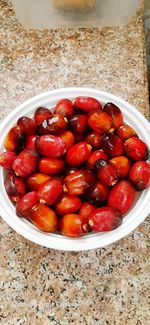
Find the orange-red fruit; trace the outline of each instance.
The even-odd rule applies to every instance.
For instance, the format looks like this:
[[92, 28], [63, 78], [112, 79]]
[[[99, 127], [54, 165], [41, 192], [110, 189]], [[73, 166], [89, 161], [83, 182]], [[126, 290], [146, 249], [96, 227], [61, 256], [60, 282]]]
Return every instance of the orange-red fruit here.
[[6, 176], [4, 182], [5, 189], [10, 200], [14, 203], [18, 202], [21, 196], [22, 197], [26, 192], [26, 186], [24, 181], [21, 177], [17, 177], [14, 173], [15, 172], [10, 171]]
[[51, 117], [52, 113], [48, 108], [42, 107], [38, 107], [35, 112], [34, 115], [34, 120], [37, 126], [39, 126], [43, 121], [44, 120]]
[[20, 217], [26, 218], [27, 216], [27, 214], [29, 210], [30, 209], [38, 203], [38, 199], [37, 192], [35, 191], [30, 192], [26, 193], [23, 197], [20, 198], [16, 206], [16, 214]]
[[86, 223], [84, 223], [84, 220], [81, 215], [77, 214], [67, 214], [62, 217], [59, 224], [59, 229], [61, 233], [62, 234], [66, 236], [73, 237], [79, 237], [87, 233], [88, 231], [88, 227]]
[[89, 224], [92, 230], [98, 232], [104, 232], [111, 231], [116, 228], [119, 227], [122, 221], [122, 216], [120, 212], [120, 211], [115, 208], [107, 207], [100, 207], [102, 208], [97, 208], [90, 217], [89, 220]]
[[44, 136], [40, 136], [36, 141], [36, 148], [39, 153], [44, 156], [49, 157], [57, 158], [63, 156], [66, 150], [66, 148], [65, 141], [59, 137], [58, 136], [50, 135], [42, 135]]
[[4, 146], [6, 150], [15, 151], [17, 150], [18, 151], [22, 150], [24, 147], [25, 138], [25, 134], [23, 132], [20, 128], [19, 126], [15, 126], [11, 128], [6, 136], [4, 143]]
[[29, 210], [27, 214], [28, 219], [39, 229], [42, 231], [47, 232], [54, 232], [57, 230], [58, 226], [58, 219], [55, 213], [52, 209], [45, 205], [39, 203]]
[[66, 150], [68, 150], [75, 142], [75, 137], [73, 133], [70, 131], [66, 130], [62, 132], [59, 136], [60, 138], [64, 140], [66, 146]]
[[78, 115], [74, 115], [70, 118], [69, 123], [71, 129], [74, 133], [75, 134], [81, 134], [85, 133], [85, 132], [87, 129], [87, 116], [82, 114], [76, 114]]
[[133, 205], [135, 201], [136, 196], [136, 192], [134, 188], [129, 181], [124, 180], [120, 180], [110, 191], [108, 199], [108, 206], [116, 208], [123, 214], [127, 213]]
[[108, 156], [106, 154], [103, 149], [99, 149], [101, 150], [97, 150], [93, 152], [92, 152], [88, 159], [87, 164], [87, 168], [92, 170], [95, 166], [96, 161], [100, 159], [102, 159], [106, 161], [108, 160]]
[[132, 159], [136, 161], [145, 160], [149, 159], [148, 158], [148, 148], [146, 144], [140, 139], [136, 137], [130, 137], [132, 138], [128, 138], [124, 143], [124, 150], [126, 155]]
[[82, 169], [69, 174], [65, 177], [64, 181], [65, 185], [64, 190], [69, 193], [67, 194], [75, 195], [79, 195], [84, 194], [94, 185], [95, 181], [95, 176], [88, 170], [84, 170]]
[[85, 138], [85, 141], [92, 146], [93, 149], [99, 149], [101, 144], [101, 137], [99, 133], [95, 132], [91, 132], [87, 134]]
[[52, 178], [49, 180], [48, 180], [40, 186], [37, 193], [38, 193], [38, 196], [40, 203], [50, 205], [54, 204], [62, 193], [63, 192], [63, 188], [62, 181], [58, 179]]
[[88, 120], [88, 123], [91, 128], [91, 129], [100, 134], [100, 135], [109, 131], [113, 126], [113, 121], [111, 116], [105, 112], [98, 110], [90, 113]]
[[71, 214], [76, 212], [80, 209], [82, 202], [81, 204], [81, 200], [78, 196], [72, 195], [64, 194], [56, 204], [55, 206], [55, 210], [58, 215], [59, 215]]
[[81, 97], [77, 97], [75, 100], [74, 106], [82, 111], [86, 112], [87, 113], [93, 110], [100, 110], [102, 109], [102, 105], [101, 104], [97, 99], [91, 97], [83, 96], [79, 96]]
[[0, 166], [7, 169], [12, 169], [12, 167], [13, 163], [16, 158], [16, 154], [12, 151], [6, 150], [8, 151], [6, 151], [2, 153], [0, 153]]
[[47, 119], [44, 119], [42, 123], [39, 125], [38, 130], [38, 134], [41, 135], [48, 134], [52, 134], [57, 135], [66, 129], [67, 125], [67, 121], [66, 120], [63, 116], [59, 114], [54, 114], [56, 115], [51, 115], [51, 117]]
[[121, 126], [120, 126], [118, 130], [117, 129], [117, 134], [122, 140], [123, 141], [124, 141], [129, 138], [134, 136], [135, 137], [137, 136], [138, 138], [137, 132], [130, 126], [126, 124], [125, 124]]
[[114, 157], [110, 159], [111, 164], [115, 165], [118, 175], [118, 177], [122, 178], [127, 176], [129, 172], [131, 165], [131, 161], [128, 157], [124, 156], [116, 156], [118, 157]]
[[25, 147], [25, 149], [31, 149], [36, 150], [35, 146], [36, 140], [37, 140], [39, 136], [37, 135], [32, 135], [28, 137], [27, 136]]
[[97, 174], [98, 178], [102, 184], [106, 185], [107, 186], [112, 186], [116, 183], [118, 179], [118, 175], [117, 170], [115, 166], [109, 162], [104, 161], [106, 160], [98, 160], [96, 163]]
[[95, 206], [99, 206], [106, 201], [107, 198], [109, 193], [109, 190], [107, 186], [99, 182], [96, 182], [96, 183], [92, 188], [88, 194], [87, 197], [89, 202], [95, 205]]
[[67, 117], [67, 118], [73, 115], [74, 112], [73, 105], [72, 101], [68, 99], [63, 99], [59, 100], [54, 110], [54, 114], [59, 114], [63, 116], [63, 117]]
[[129, 177], [129, 178], [134, 186], [138, 191], [143, 190], [149, 186], [150, 184], [150, 164], [148, 162], [142, 161], [138, 161], [133, 164], [130, 170]]
[[14, 161], [12, 167], [16, 174], [22, 177], [26, 177], [33, 173], [36, 169], [38, 161], [38, 157], [37, 153], [33, 150], [29, 149], [23, 149], [25, 150], [21, 151]]
[[121, 111], [119, 107], [114, 104], [110, 102], [110, 103], [105, 104], [103, 110], [105, 112], [111, 116], [113, 120], [113, 127], [114, 129], [118, 129], [123, 123], [123, 116]]
[[119, 156], [123, 154], [124, 149], [123, 147], [123, 143], [121, 139], [117, 136], [113, 134], [105, 134], [102, 139], [102, 142], [101, 142], [103, 150], [105, 151], [105, 153], [111, 157]]
[[57, 175], [64, 169], [65, 163], [63, 159], [57, 158], [52, 158], [45, 157], [41, 158], [41, 159], [39, 163], [39, 171], [42, 173], [53, 176], [53, 175]]
[[23, 132], [24, 134], [28, 136], [33, 135], [36, 133], [36, 127], [35, 123], [31, 118], [24, 116], [23, 116], [18, 119], [17, 124]]
[[89, 157], [91, 153], [91, 147], [87, 143], [83, 141], [76, 144], [69, 148], [66, 154], [66, 162], [70, 165], [74, 166], [78, 166], [84, 163]]
[[88, 202], [84, 202], [82, 205], [80, 210], [79, 213], [82, 217], [82, 220], [83, 218], [85, 224], [88, 224], [89, 218], [91, 215], [92, 217], [94, 210], [95, 212], [96, 207], [90, 203]]
[[40, 185], [44, 184], [45, 182], [51, 178], [51, 177], [45, 174], [41, 173], [35, 173], [26, 178], [26, 183], [28, 187], [31, 191], [37, 191], [39, 189]]

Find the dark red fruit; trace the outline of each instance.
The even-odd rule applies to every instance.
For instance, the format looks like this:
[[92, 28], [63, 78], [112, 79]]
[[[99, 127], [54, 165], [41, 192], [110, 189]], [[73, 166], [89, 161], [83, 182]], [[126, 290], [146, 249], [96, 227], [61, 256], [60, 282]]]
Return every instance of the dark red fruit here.
[[56, 204], [55, 206], [55, 210], [58, 215], [62, 215], [69, 214], [77, 212], [80, 208], [82, 203], [81, 204], [81, 200], [78, 196], [72, 195], [64, 194]]
[[22, 150], [24, 147], [25, 139], [25, 135], [22, 130], [21, 130], [19, 126], [15, 126], [11, 128], [6, 136], [4, 143], [4, 146], [6, 150], [15, 151], [17, 150], [18, 151]]
[[44, 184], [45, 182], [51, 178], [51, 177], [42, 173], [35, 173], [33, 174], [28, 177], [27, 176], [26, 183], [28, 187], [31, 191], [37, 191], [39, 189], [40, 185]]
[[47, 119], [51, 117], [52, 113], [48, 108], [42, 107], [38, 107], [40, 108], [37, 108], [34, 114], [34, 120], [37, 126], [39, 126], [43, 121], [43, 120]]
[[97, 150], [93, 152], [92, 152], [88, 159], [87, 164], [87, 168], [92, 170], [93, 169], [94, 169], [96, 161], [100, 159], [107, 161], [108, 160], [108, 156], [106, 154], [103, 149], [99, 149], [101, 150]]
[[122, 178], [126, 177], [128, 175], [131, 165], [131, 161], [128, 157], [124, 156], [118, 156], [116, 157], [115, 157], [111, 159], [110, 160], [111, 164], [113, 164], [115, 166], [119, 177]]
[[17, 203], [22, 196], [26, 193], [26, 186], [24, 181], [21, 177], [17, 177], [14, 173], [14, 172], [10, 171], [12, 172], [8, 172], [7, 177], [6, 175], [4, 183], [5, 189], [9, 198], [13, 203]]
[[129, 138], [135, 136], [133, 137], [138, 137], [137, 132], [130, 126], [126, 124], [125, 124], [121, 126], [120, 126], [118, 130], [117, 129], [117, 134], [122, 140], [123, 141], [124, 141]]
[[39, 136], [35, 135], [30, 135], [32, 136], [27, 137], [25, 147], [25, 149], [31, 149], [36, 150], [35, 146], [36, 140], [37, 140]]
[[8, 151], [6, 151], [2, 153], [0, 153], [0, 166], [6, 169], [12, 169], [12, 167], [13, 163], [16, 158], [16, 154], [12, 151], [6, 150]]
[[114, 104], [110, 102], [110, 103], [105, 104], [103, 110], [105, 112], [111, 116], [113, 120], [113, 127], [114, 129], [118, 129], [123, 123], [123, 118], [120, 108]]
[[130, 170], [129, 177], [129, 178], [136, 189], [138, 191], [144, 190], [146, 188], [150, 185], [150, 164], [148, 162], [142, 161], [138, 161], [133, 164]]
[[27, 216], [28, 211], [38, 203], [38, 199], [37, 192], [35, 191], [31, 191], [33, 192], [29, 192], [24, 195], [24, 196], [20, 198], [16, 206], [16, 214], [20, 217], [26, 218]]
[[136, 137], [130, 137], [132, 138], [128, 138], [124, 143], [124, 150], [127, 156], [131, 158], [136, 161], [145, 160], [149, 159], [148, 158], [148, 148], [146, 144], [140, 139]]
[[63, 116], [63, 117], [67, 117], [68, 118], [73, 115], [74, 112], [73, 105], [72, 101], [68, 99], [63, 99], [59, 100], [54, 110], [54, 114], [59, 114]]
[[82, 134], [76, 134], [75, 137], [75, 143], [81, 142], [85, 140], [84, 137], [84, 135]]
[[39, 229], [42, 231], [47, 232], [54, 232], [57, 230], [58, 226], [58, 219], [54, 211], [49, 207], [43, 204], [41, 204], [39, 203], [29, 210], [27, 214], [28, 219]]
[[88, 133], [85, 138], [85, 141], [92, 146], [93, 149], [99, 149], [101, 144], [101, 138], [102, 138], [99, 133], [93, 132], [89, 133]]
[[127, 213], [133, 205], [136, 197], [136, 192], [134, 188], [129, 181], [123, 180], [122, 180], [118, 182], [110, 191], [108, 199], [108, 206], [115, 208], [116, 208], [123, 214]]
[[75, 137], [73, 133], [70, 131], [66, 130], [62, 132], [59, 136], [62, 140], [64, 140], [66, 146], [66, 150], [68, 150], [75, 142]]
[[17, 124], [20, 128], [24, 134], [28, 136], [33, 135], [36, 133], [36, 127], [35, 123], [31, 118], [24, 116], [22, 117], [21, 117], [18, 119]]
[[39, 163], [39, 171], [42, 173], [53, 176], [53, 175], [57, 175], [61, 172], [62, 172], [65, 166], [65, 163], [63, 159], [57, 158], [52, 158], [45, 157], [41, 158], [41, 159]]
[[74, 104], [75, 108], [77, 108], [87, 113], [93, 110], [102, 110], [102, 106], [100, 102], [96, 99], [91, 97], [82, 96], [75, 98], [75, 102]]
[[69, 123], [70, 126], [72, 131], [75, 133], [73, 134], [81, 134], [85, 133], [85, 132], [87, 129], [87, 116], [82, 114], [76, 114], [78, 115], [74, 115], [70, 118]]
[[64, 172], [64, 175], [67, 176], [69, 174], [71, 174], [75, 172], [76, 171], [78, 171], [78, 167], [72, 166], [67, 166], [67, 167]]
[[79, 237], [87, 233], [88, 231], [88, 225], [84, 223], [84, 220], [83, 220], [81, 215], [77, 214], [67, 214], [62, 217], [59, 224], [59, 229], [61, 233], [62, 234], [66, 236], [73, 237]]
[[97, 110], [99, 111], [92, 112], [89, 116], [88, 121], [88, 123], [91, 128], [91, 129], [100, 134], [100, 135], [109, 131], [113, 126], [113, 121], [110, 115], [105, 112], [101, 111]]
[[95, 206], [99, 206], [106, 201], [107, 198], [109, 193], [109, 190], [107, 186], [99, 182], [97, 182], [90, 191], [87, 196], [89, 202], [95, 205]]
[[40, 203], [50, 205], [54, 204], [61, 194], [62, 194], [63, 190], [63, 186], [61, 181], [57, 179], [51, 178], [51, 179], [47, 181], [39, 187], [38, 192], [38, 196]]
[[66, 148], [65, 141], [59, 137], [52, 135], [43, 135], [38, 138], [36, 142], [36, 148], [38, 152], [42, 155], [47, 156], [45, 157], [50, 157], [57, 158], [63, 156], [66, 150]]
[[54, 114], [56, 115], [51, 115], [51, 117], [47, 119], [43, 120], [43, 122], [39, 125], [38, 129], [38, 133], [39, 135], [52, 134], [57, 135], [66, 129], [67, 125], [67, 120], [63, 116], [59, 114]]
[[107, 155], [109, 155], [111, 157], [119, 156], [123, 154], [124, 149], [123, 148], [123, 143], [121, 139], [117, 136], [113, 134], [107, 134], [103, 136], [101, 144], [103, 149]]
[[84, 194], [94, 185], [95, 181], [95, 176], [88, 170], [79, 170], [72, 173], [71, 173], [65, 177], [64, 182], [65, 183], [64, 190], [66, 192], [68, 192], [68, 194], [75, 195], [79, 195]]
[[111, 231], [116, 228], [119, 227], [122, 222], [122, 216], [120, 212], [120, 211], [115, 208], [107, 207], [100, 207], [102, 208], [97, 208], [90, 218], [89, 219], [89, 224], [92, 230], [98, 232], [104, 232]]
[[98, 160], [95, 165], [95, 166], [97, 170], [97, 174], [98, 178], [102, 184], [106, 185], [107, 186], [113, 186], [118, 180], [118, 175], [117, 170], [115, 166], [109, 162], [104, 161], [106, 160]]
[[80, 142], [69, 148], [66, 154], [66, 162], [70, 165], [74, 166], [78, 166], [84, 163], [89, 157], [91, 153], [91, 146], [89, 145], [85, 142]]
[[16, 174], [17, 175], [22, 177], [26, 177], [28, 176], [36, 170], [37, 165], [38, 161], [38, 157], [37, 153], [33, 150], [29, 149], [24, 149], [26, 150], [21, 151], [15, 160], [12, 167]]
[[88, 224], [89, 220], [89, 217], [92, 216], [94, 211], [95, 211], [96, 207], [88, 202], [84, 202], [86, 203], [83, 203], [81, 208], [79, 212], [79, 213], [82, 217], [82, 220], [83, 218], [85, 224]]

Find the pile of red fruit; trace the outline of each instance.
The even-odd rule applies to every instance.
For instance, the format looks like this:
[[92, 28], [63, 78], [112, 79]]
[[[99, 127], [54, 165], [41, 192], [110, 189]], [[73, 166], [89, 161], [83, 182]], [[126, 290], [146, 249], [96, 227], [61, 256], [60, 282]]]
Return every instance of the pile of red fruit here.
[[74, 102], [64, 98], [58, 102], [53, 113], [47, 108], [43, 107], [36, 108], [33, 119], [25, 116], [19, 118], [16, 125], [9, 130], [4, 143], [5, 151], [0, 154], [0, 165], [7, 170], [4, 183], [7, 194], [12, 202], [16, 205], [16, 214], [20, 217], [25, 218], [41, 230], [47, 232], [59, 232], [64, 235], [72, 237], [78, 237], [90, 231], [104, 232], [113, 230], [121, 224], [124, 214], [128, 212], [134, 204], [137, 192], [145, 189], [150, 183], [150, 164], [146, 161], [148, 157], [148, 147], [138, 136], [135, 130], [130, 126], [124, 123], [120, 108], [112, 103], [106, 103], [103, 107], [97, 99], [89, 97], [77, 97]]

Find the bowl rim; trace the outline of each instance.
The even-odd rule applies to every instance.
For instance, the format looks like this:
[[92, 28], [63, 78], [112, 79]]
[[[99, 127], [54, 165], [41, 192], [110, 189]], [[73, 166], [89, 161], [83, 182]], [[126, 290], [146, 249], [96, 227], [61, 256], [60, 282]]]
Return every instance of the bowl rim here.
[[[1, 185], [1, 191], [3, 195], [3, 200], [0, 206], [0, 213], [8, 225], [25, 238], [37, 244], [50, 248], [66, 251], [80, 251], [98, 248], [111, 244], [126, 236], [136, 228], [138, 227], [140, 223], [144, 221], [150, 211], [150, 188], [141, 193], [141, 204], [138, 208], [139, 214], [134, 219], [134, 223], [128, 222], [125, 227], [120, 226], [120, 227], [106, 234], [104, 238], [95, 233], [93, 237], [88, 235], [76, 239], [54, 234], [46, 234], [36, 230], [34, 226], [30, 226], [18, 218], [14, 212], [15, 218], [12, 218], [12, 203], [8, 202], [8, 198], [3, 183]], [[102, 91], [98, 89], [86, 87], [68, 87], [64, 88], [59, 88], [39, 94], [28, 99], [18, 106], [1, 121], [0, 125], [3, 130], [15, 116], [17, 120], [17, 114], [20, 113], [22, 114], [22, 110], [28, 106], [35, 108], [37, 103], [37, 107], [41, 105], [43, 100], [50, 97], [50, 100], [54, 95], [55, 101], [66, 96], [68, 98], [74, 98], [85, 94], [99, 99], [104, 98], [110, 98], [115, 103], [121, 106], [125, 106], [128, 114], [132, 113], [137, 118], [136, 122], [140, 128], [141, 126], [141, 121], [143, 125], [143, 133], [148, 139], [147, 143], [150, 143], [150, 132], [149, 134], [150, 125], [147, 119], [133, 106], [121, 98], [108, 92]], [[142, 199], [142, 198], [145, 194], [146, 198], [144, 205]], [[0, 147], [3, 147], [3, 140], [0, 139]], [[1, 169], [0, 175], [1, 183], [3, 178], [3, 177]], [[134, 208], [133, 206], [132, 213]]]

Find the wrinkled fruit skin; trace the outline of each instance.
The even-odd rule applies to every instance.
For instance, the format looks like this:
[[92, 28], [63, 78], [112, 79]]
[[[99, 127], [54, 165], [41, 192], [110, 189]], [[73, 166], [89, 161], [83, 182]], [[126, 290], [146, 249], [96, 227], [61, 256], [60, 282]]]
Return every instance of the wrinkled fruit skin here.
[[70, 118], [69, 123], [70, 126], [72, 131], [75, 133], [73, 134], [84, 134], [87, 129], [88, 124], [87, 123], [87, 116], [82, 114], [77, 114], [79, 115], [74, 115]]
[[74, 145], [75, 141], [75, 137], [73, 133], [70, 131], [66, 130], [62, 132], [59, 136], [62, 140], [64, 140], [66, 146], [66, 150], [67, 150], [72, 146]]
[[23, 197], [20, 198], [16, 206], [16, 213], [19, 217], [26, 218], [27, 218], [27, 214], [29, 210], [30, 209], [38, 203], [38, 199], [37, 192], [35, 191], [30, 192], [26, 193]]
[[115, 208], [116, 208], [123, 214], [127, 213], [133, 205], [135, 201], [136, 196], [136, 192], [134, 188], [129, 181], [123, 180], [122, 180], [118, 182], [110, 191], [108, 199], [108, 206]]
[[103, 184], [107, 186], [113, 186], [118, 180], [118, 175], [117, 170], [115, 166], [109, 162], [103, 161], [105, 160], [98, 160], [96, 164], [97, 164], [97, 174], [99, 181]]
[[100, 150], [93, 151], [89, 157], [87, 163], [88, 170], [89, 168], [90, 170], [94, 169], [96, 161], [100, 159], [102, 159], [106, 161], [108, 160], [108, 156], [105, 154], [104, 150], [100, 149]]
[[39, 163], [39, 171], [42, 173], [53, 176], [53, 175], [57, 175], [61, 172], [62, 172], [65, 166], [65, 163], [63, 159], [57, 158], [52, 158], [44, 157], [46, 158], [41, 158], [40, 162]]
[[43, 204], [51, 205], [54, 204], [59, 197], [62, 193], [63, 191], [63, 187], [62, 182], [58, 179], [51, 178], [51, 179], [47, 181], [39, 187], [37, 194], [38, 193], [39, 202]]
[[38, 129], [38, 133], [39, 135], [43, 135], [52, 134], [57, 135], [65, 130], [67, 126], [67, 122], [65, 118], [62, 115], [58, 114], [54, 114], [56, 115], [51, 115], [51, 117], [47, 119], [43, 120], [43, 122], [39, 125]]
[[64, 216], [63, 216], [60, 221], [59, 225], [59, 229], [61, 233], [62, 234], [69, 237], [79, 237], [87, 233], [88, 232], [88, 228], [87, 224], [84, 223], [84, 220], [83, 220], [81, 215], [77, 214], [68, 214]]
[[19, 152], [19, 151], [23, 150], [25, 141], [25, 135], [22, 130], [21, 130], [19, 126], [15, 126], [11, 128], [6, 136], [4, 144], [4, 146], [6, 150], [15, 151]]
[[42, 173], [35, 173], [31, 175], [26, 178], [26, 183], [28, 188], [32, 191], [38, 191], [38, 190], [40, 186], [41, 185], [45, 183], [45, 182], [51, 178], [50, 176]]
[[50, 118], [52, 116], [52, 112], [47, 108], [43, 107], [38, 107], [40, 108], [37, 108], [34, 114], [34, 120], [36, 125], [38, 126], [46, 119]]
[[38, 157], [37, 153], [34, 150], [26, 149], [22, 151], [21, 151], [15, 160], [12, 167], [16, 174], [22, 177], [26, 177], [28, 176], [36, 170], [37, 165], [38, 161]]
[[65, 191], [72, 195], [79, 195], [84, 194], [94, 185], [95, 181], [95, 176], [88, 170], [79, 170], [72, 173], [68, 174], [64, 180], [65, 186]]
[[54, 110], [54, 114], [59, 114], [63, 116], [64, 117], [68, 118], [72, 116], [74, 112], [73, 106], [73, 102], [72, 104], [71, 100], [67, 99], [63, 99], [59, 101], [58, 102]]
[[36, 150], [35, 144], [37, 139], [40, 137], [36, 135], [32, 135], [28, 137], [27, 138], [25, 146], [25, 149], [29, 149]]
[[123, 142], [127, 139], [134, 136], [134, 137], [138, 137], [138, 136], [135, 130], [130, 126], [126, 124], [125, 124], [121, 126], [120, 127], [117, 131], [117, 135], [120, 137]]
[[123, 123], [123, 118], [120, 108], [114, 104], [110, 102], [110, 103], [105, 104], [103, 110], [105, 112], [111, 116], [113, 121], [113, 127], [114, 129], [118, 129]]
[[99, 133], [101, 136], [104, 133], [108, 132], [113, 126], [113, 121], [110, 115], [105, 112], [101, 111], [98, 110], [98, 111], [93, 112], [89, 115], [88, 122], [89, 125], [93, 131]]
[[28, 211], [27, 216], [27, 217], [36, 227], [42, 231], [47, 232], [54, 232], [57, 230], [58, 226], [58, 219], [54, 211], [49, 207], [43, 204], [41, 204], [39, 203]]
[[79, 213], [82, 217], [83, 220], [85, 224], [88, 224], [89, 222], [89, 217], [93, 215], [93, 213], [96, 209], [96, 207], [90, 203], [88, 202], [84, 202], [82, 205], [80, 210]]
[[78, 97], [77, 97], [74, 104], [75, 108], [77, 108], [84, 112], [88, 113], [93, 110], [102, 110], [102, 106], [100, 102], [94, 98], [90, 97], [82, 96]]
[[128, 138], [124, 143], [124, 150], [126, 155], [132, 159], [136, 161], [145, 160], [149, 159], [148, 158], [148, 148], [146, 144], [140, 139], [136, 137], [130, 137], [132, 138]]
[[12, 166], [15, 159], [16, 159], [16, 154], [12, 151], [8, 151], [8, 150], [2, 153], [0, 153], [0, 166], [6, 169], [12, 169]]
[[116, 168], [118, 175], [119, 178], [123, 178], [127, 176], [129, 172], [131, 165], [131, 161], [128, 157], [124, 156], [119, 156], [115, 157], [111, 159], [110, 160], [111, 164], [113, 164]]
[[5, 189], [10, 200], [14, 203], [18, 202], [20, 198], [24, 195], [25, 195], [26, 191], [26, 186], [24, 181], [21, 177], [17, 177], [14, 173], [14, 172], [10, 171], [12, 172], [8, 172], [7, 177], [6, 175], [4, 183]]
[[95, 132], [91, 132], [87, 134], [85, 138], [85, 141], [89, 144], [90, 144], [93, 149], [99, 149], [101, 144], [101, 138], [102, 138], [99, 133]]
[[65, 141], [59, 137], [58, 136], [50, 135], [43, 135], [38, 138], [36, 142], [36, 148], [39, 153], [44, 156], [49, 157], [57, 158], [63, 156], [66, 151]]
[[107, 207], [100, 207], [102, 208], [97, 208], [90, 218], [89, 219], [89, 224], [92, 230], [96, 232], [104, 232], [111, 231], [116, 228], [119, 227], [122, 221], [122, 216], [120, 212], [120, 211], [115, 208]]
[[55, 206], [55, 210], [58, 215], [59, 215], [71, 214], [76, 212], [81, 208], [82, 202], [81, 204], [81, 200], [78, 196], [72, 195], [64, 194], [60, 199]]
[[122, 140], [117, 136], [113, 134], [107, 134], [103, 136], [101, 144], [103, 149], [108, 156], [113, 157], [123, 155], [124, 149]]
[[80, 142], [69, 148], [66, 154], [66, 161], [69, 165], [74, 166], [79, 166], [85, 162], [89, 157], [91, 153], [91, 149], [90, 145], [89, 145], [85, 142]]
[[142, 161], [138, 161], [133, 164], [130, 170], [129, 177], [130, 180], [134, 186], [137, 191], [139, 191], [143, 190], [149, 186], [150, 184], [150, 164], [148, 162]]
[[24, 134], [28, 136], [33, 135], [36, 133], [36, 127], [35, 123], [31, 118], [24, 116], [22, 117], [21, 117], [18, 119], [17, 124], [20, 128]]
[[109, 190], [107, 186], [99, 182], [96, 182], [96, 183], [92, 188], [88, 194], [87, 197], [89, 202], [96, 206], [99, 206], [106, 201], [107, 197], [108, 199]]

